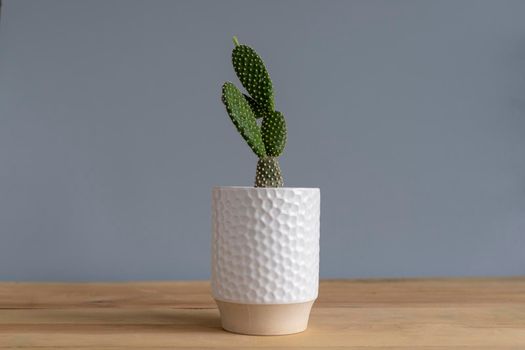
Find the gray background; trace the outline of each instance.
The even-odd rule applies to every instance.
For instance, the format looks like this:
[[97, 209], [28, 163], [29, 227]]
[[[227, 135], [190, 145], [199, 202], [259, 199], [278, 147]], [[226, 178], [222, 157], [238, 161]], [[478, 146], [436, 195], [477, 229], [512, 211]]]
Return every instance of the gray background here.
[[234, 129], [219, 101], [220, 86], [224, 80], [236, 81], [230, 61], [232, 35], [255, 47], [265, 59], [276, 88], [276, 107], [286, 113], [290, 140], [281, 162], [287, 185], [322, 188], [321, 277], [379, 277], [525, 274], [525, 1], [46, 1], [10, 1], [4, 2], [0, 33], [0, 280], [101, 280], [209, 278], [210, 190], [213, 185], [252, 185], [256, 159]]

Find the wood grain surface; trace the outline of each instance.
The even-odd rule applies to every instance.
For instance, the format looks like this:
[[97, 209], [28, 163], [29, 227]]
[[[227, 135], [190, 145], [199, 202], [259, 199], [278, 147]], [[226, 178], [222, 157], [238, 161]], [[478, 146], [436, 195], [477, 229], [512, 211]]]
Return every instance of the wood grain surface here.
[[443, 279], [322, 281], [319, 298], [313, 309], [308, 330], [301, 334], [286, 336], [247, 336], [230, 334], [221, 329], [218, 311], [210, 295], [209, 283], [204, 281], [177, 282], [75, 283], [0, 283], [0, 349], [131, 349], [135, 348], [152, 349], [286, 349], [356, 349], [377, 350], [424, 349], [428, 350], [449, 349], [506, 349], [525, 350], [525, 277], [492, 279]]

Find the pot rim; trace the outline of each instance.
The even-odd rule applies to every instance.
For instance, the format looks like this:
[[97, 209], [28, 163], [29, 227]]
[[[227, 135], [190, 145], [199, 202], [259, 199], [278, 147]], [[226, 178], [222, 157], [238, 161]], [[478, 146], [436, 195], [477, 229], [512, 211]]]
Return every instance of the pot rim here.
[[213, 186], [213, 190], [219, 190], [217, 189], [223, 190], [228, 189], [243, 190], [247, 190], [260, 191], [262, 192], [270, 190], [282, 191], [299, 190], [315, 190], [319, 191], [321, 189], [317, 187], [265, 187], [243, 186]]

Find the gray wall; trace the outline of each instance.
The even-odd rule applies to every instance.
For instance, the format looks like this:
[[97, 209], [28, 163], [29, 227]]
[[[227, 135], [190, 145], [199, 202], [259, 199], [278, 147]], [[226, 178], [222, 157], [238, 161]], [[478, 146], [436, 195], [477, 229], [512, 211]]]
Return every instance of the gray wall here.
[[0, 26], [0, 280], [100, 280], [209, 278], [210, 190], [213, 185], [252, 185], [256, 159], [235, 131], [219, 100], [220, 85], [226, 80], [236, 81], [230, 62], [232, 34], [256, 48], [265, 59], [275, 85], [277, 107], [287, 115], [290, 139], [281, 163], [288, 186], [319, 186], [322, 192], [321, 277], [373, 277], [525, 274], [525, 1], [515, 1], [23, 1], [5, 1]]

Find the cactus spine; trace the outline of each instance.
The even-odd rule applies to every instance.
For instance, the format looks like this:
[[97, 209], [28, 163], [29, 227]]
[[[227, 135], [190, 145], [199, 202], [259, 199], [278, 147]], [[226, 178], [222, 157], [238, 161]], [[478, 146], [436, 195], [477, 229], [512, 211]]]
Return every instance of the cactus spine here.
[[[222, 101], [235, 127], [259, 159], [257, 164], [255, 182], [255, 187], [282, 187], [284, 183], [277, 157], [281, 155], [286, 143], [286, 124], [284, 116], [281, 112], [274, 110], [274, 98], [272, 81], [260, 56], [249, 46], [239, 44], [237, 38], [233, 37], [235, 46], [232, 52], [232, 63], [237, 76], [248, 94], [244, 94], [231, 82], [224, 83], [222, 90]], [[257, 119], [262, 120], [259, 126]]]

